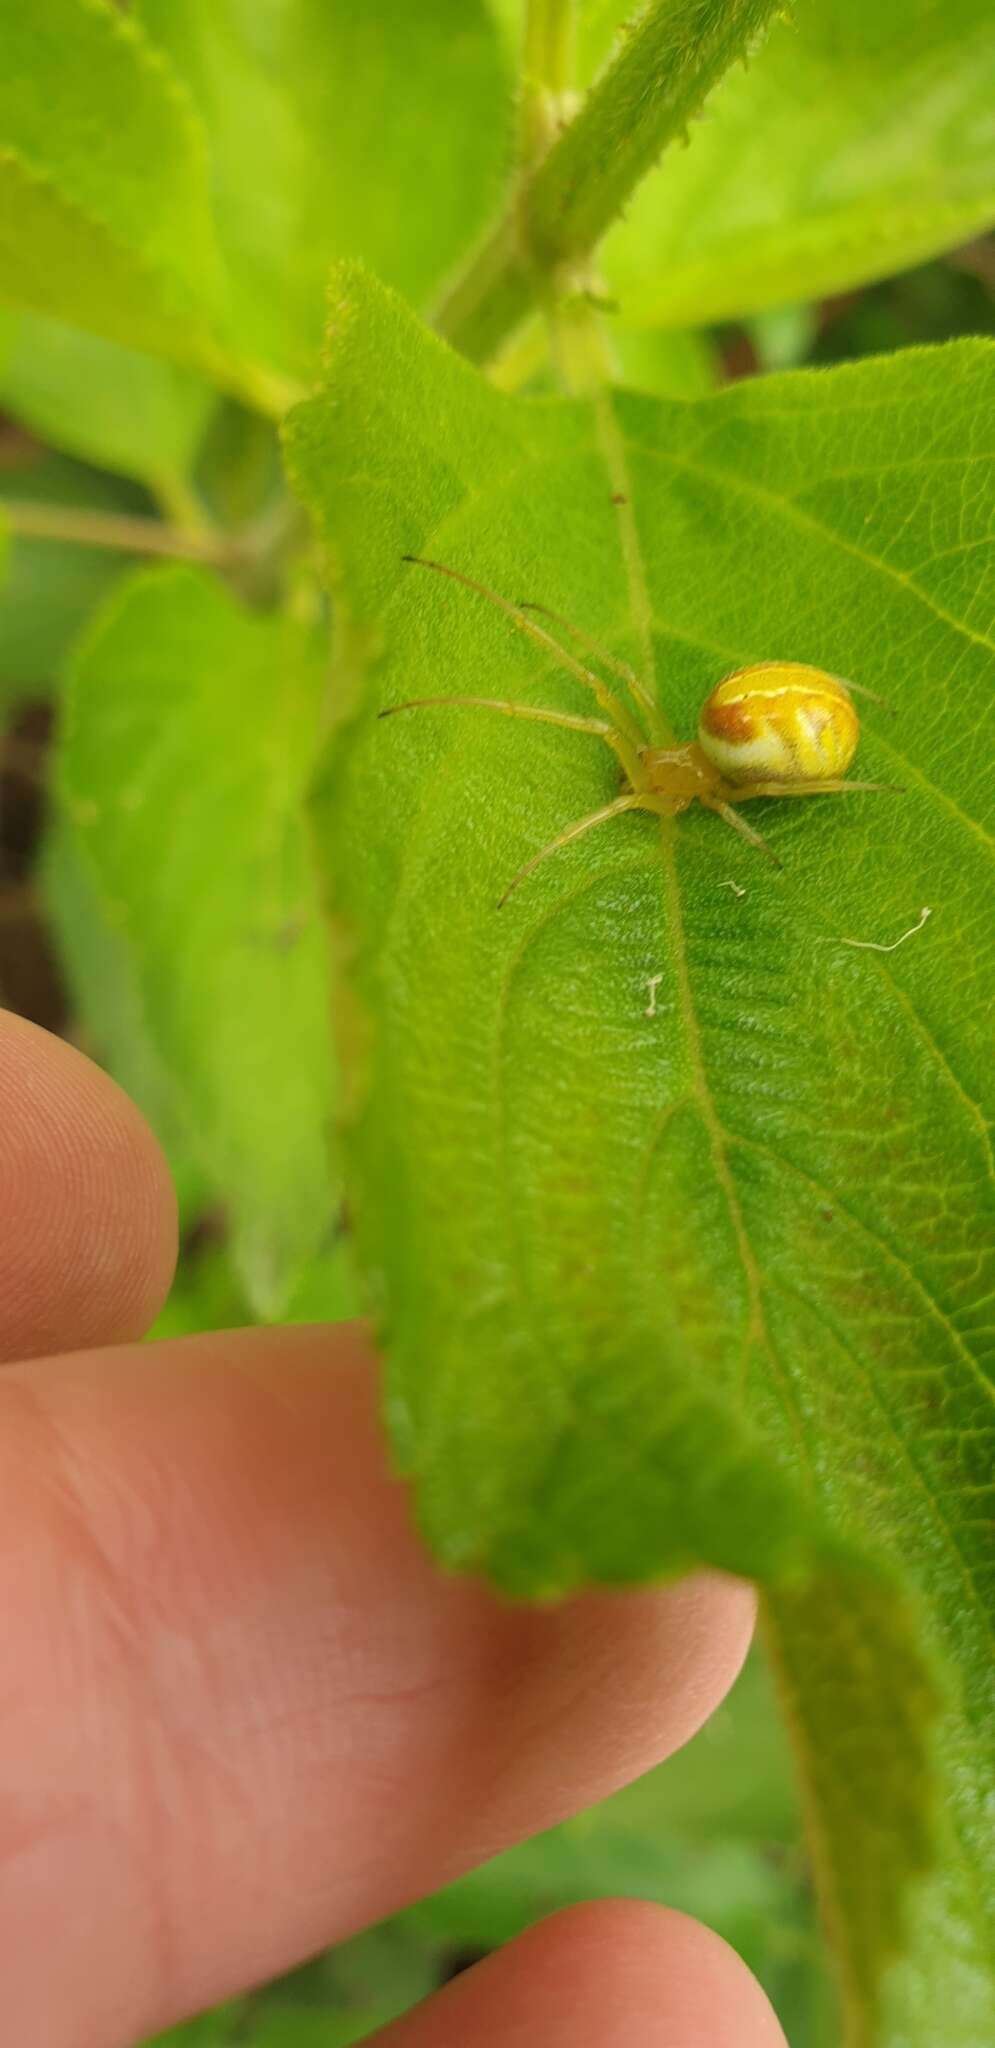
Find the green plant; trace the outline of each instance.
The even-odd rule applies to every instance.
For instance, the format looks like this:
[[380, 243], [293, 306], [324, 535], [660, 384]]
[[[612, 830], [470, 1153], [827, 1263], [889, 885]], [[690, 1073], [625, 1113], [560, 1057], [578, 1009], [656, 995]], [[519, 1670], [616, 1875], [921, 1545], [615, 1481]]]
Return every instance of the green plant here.
[[[995, 2029], [991, 1849], [983, 1818], [993, 1782], [990, 1299], [991, 766], [980, 743], [992, 683], [986, 560], [995, 350], [982, 338], [720, 388], [703, 320], [752, 319], [902, 267], [981, 229], [995, 212], [995, 157], [984, 118], [995, 79], [995, 33], [987, 0], [808, 1], [789, 24], [771, 0], [580, 1], [382, 0], [361, 9], [257, 0], [5, 0], [0, 110], [0, 244], [9, 309], [0, 328], [0, 399], [57, 452], [34, 468], [21, 446], [1, 485], [10, 545], [0, 696], [12, 704], [65, 668], [45, 887], [85, 1031], [154, 1120], [176, 1163], [187, 1217], [222, 1202], [229, 1228], [189, 1317], [346, 1313], [353, 1294], [340, 1218], [345, 1175], [362, 1289], [382, 1319], [396, 1448], [438, 1555], [527, 1597], [715, 1565], [754, 1577], [799, 1766], [852, 2048], [981, 2048]], [[426, 553], [573, 619], [639, 670], [681, 738], [720, 673], [777, 655], [851, 675], [888, 701], [866, 714], [860, 771], [904, 791], [769, 809], [779, 875], [709, 816], [622, 819], [548, 863], [497, 915], [494, 902], [529, 853], [616, 792], [610, 761], [589, 737], [446, 707], [380, 723], [376, 711], [413, 696], [476, 694], [591, 710], [575, 680], [478, 597], [403, 563]], [[323, 895], [332, 907], [337, 1054], [330, 1049]], [[709, 93], [709, 120], [675, 149]]]

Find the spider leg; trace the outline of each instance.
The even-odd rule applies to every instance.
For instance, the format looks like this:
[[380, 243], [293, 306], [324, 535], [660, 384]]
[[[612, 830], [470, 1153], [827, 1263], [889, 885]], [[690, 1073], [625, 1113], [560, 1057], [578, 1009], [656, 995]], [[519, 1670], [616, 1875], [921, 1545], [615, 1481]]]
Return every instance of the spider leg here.
[[703, 797], [699, 799], [706, 808], [713, 810], [746, 840], [763, 852], [774, 865], [780, 869], [783, 865], [764, 838], [741, 817], [736, 809], [729, 803], [718, 797]]
[[637, 754], [645, 746], [646, 736], [623, 703], [592, 670], [574, 659], [560, 643], [533, 620], [518, 606], [489, 587], [447, 564], [413, 555], [404, 555], [401, 560], [425, 567], [450, 578], [479, 594], [503, 612], [517, 629], [554, 656], [559, 666], [593, 692], [601, 706]]
[[900, 793], [901, 786], [869, 781], [836, 778], [802, 782], [768, 782], [754, 783], [736, 789], [735, 798], [737, 803], [759, 796], [803, 796], [827, 793], [862, 791], [884, 791]]
[[618, 756], [628, 774], [630, 765], [628, 755], [614, 726], [607, 721], [590, 718], [507, 700], [498, 700], [473, 696], [435, 696], [422, 699], [410, 700], [383, 708], [377, 715], [380, 719], [413, 709], [446, 706], [482, 708], [492, 709], [506, 716], [539, 722], [599, 736]]
[[894, 707], [878, 694], [866, 686], [855, 683], [848, 678], [834, 677], [833, 679], [843, 684], [844, 688], [851, 693], [865, 697], [887, 711], [890, 715], [894, 715]]
[[555, 623], [627, 685], [633, 695], [642, 705], [654, 730], [660, 726], [659, 709], [650, 692], [632, 668], [609, 651], [592, 635], [551, 608], [535, 601], [520, 600], [519, 607], [522, 611], [540, 613]]
[[569, 825], [527, 862], [516, 874], [499, 899], [497, 908], [502, 908], [519, 885], [536, 867], [551, 855], [598, 825], [627, 811], [643, 809], [663, 814], [660, 799], [646, 793], [630, 792]]

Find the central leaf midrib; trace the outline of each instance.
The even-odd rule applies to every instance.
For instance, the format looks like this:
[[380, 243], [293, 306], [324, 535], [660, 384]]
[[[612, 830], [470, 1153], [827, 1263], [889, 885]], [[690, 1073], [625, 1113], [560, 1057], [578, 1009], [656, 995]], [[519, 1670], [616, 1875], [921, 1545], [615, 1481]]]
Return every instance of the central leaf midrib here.
[[[674, 968], [692, 1084], [707, 1131], [716, 1177], [724, 1195], [746, 1284], [749, 1308], [741, 1352], [742, 1400], [746, 1404], [746, 1371], [751, 1347], [755, 1342], [767, 1355], [786, 1417], [797, 1441], [802, 1465], [813, 1482], [814, 1470], [794, 1384], [777, 1355], [765, 1317], [761, 1277], [728, 1156], [727, 1140], [708, 1080], [702, 1040], [689, 975], [683, 917], [675, 854], [675, 825], [661, 819], [659, 834], [662, 879], [669, 911]], [[612, 500], [617, 505], [622, 539], [622, 556], [629, 590], [632, 619], [641, 648], [645, 680], [655, 700], [659, 701], [648, 582], [642, 557], [624, 442], [607, 385], [600, 385], [593, 396], [596, 436], [607, 470]]]

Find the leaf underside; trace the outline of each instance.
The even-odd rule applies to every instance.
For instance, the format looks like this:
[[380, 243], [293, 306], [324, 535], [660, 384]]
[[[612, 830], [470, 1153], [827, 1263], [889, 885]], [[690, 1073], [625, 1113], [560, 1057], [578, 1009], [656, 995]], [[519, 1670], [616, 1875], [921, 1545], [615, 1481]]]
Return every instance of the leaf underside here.
[[[840, 1928], [854, 2041], [982, 2043], [991, 2030], [991, 1867], [982, 1814], [990, 1767], [993, 1179], [988, 1117], [993, 759], [978, 739], [990, 717], [992, 643], [983, 594], [995, 350], [970, 342], [826, 374], [775, 377], [687, 405], [606, 393], [593, 402], [511, 401], [491, 391], [380, 291], [346, 270], [333, 293], [325, 395], [296, 411], [289, 429], [290, 468], [325, 537], [341, 620], [341, 668], [355, 711], [336, 748], [320, 816], [348, 990], [342, 1050], [351, 1094], [350, 1163], [361, 1250], [390, 1361], [389, 1408], [398, 1458], [415, 1479], [424, 1529], [441, 1557], [529, 1595], [707, 1563], [754, 1575], [771, 1590], [768, 1625], [806, 1777], [825, 1899]], [[756, 805], [750, 812], [785, 865], [780, 875], [712, 816], [621, 819], [548, 861], [498, 913], [495, 902], [526, 856], [618, 790], [615, 759], [593, 738], [456, 707], [376, 721], [380, 705], [465, 691], [590, 712], [588, 695], [481, 599], [400, 559], [423, 552], [566, 614], [641, 668], [678, 736], [691, 736], [701, 695], [725, 670], [774, 656], [812, 662], [878, 690], [894, 711], [868, 705], [857, 771], [903, 792]], [[939, 1819], [925, 1791], [929, 1748], [943, 1792]]]

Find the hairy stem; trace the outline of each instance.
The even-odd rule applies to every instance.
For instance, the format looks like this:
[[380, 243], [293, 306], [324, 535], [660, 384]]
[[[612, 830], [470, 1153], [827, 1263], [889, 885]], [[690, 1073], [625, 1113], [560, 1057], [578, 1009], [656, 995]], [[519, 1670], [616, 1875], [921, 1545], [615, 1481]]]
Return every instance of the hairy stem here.
[[526, 180], [516, 186], [507, 211], [447, 293], [435, 316], [439, 331], [474, 360], [486, 360], [528, 312], [531, 302], [559, 278], [576, 284], [598, 241], [668, 142], [679, 136], [730, 63], [746, 54], [783, 5], [783, 0], [652, 0], [624, 36], [612, 60], [590, 90], [576, 117], [565, 127]]

